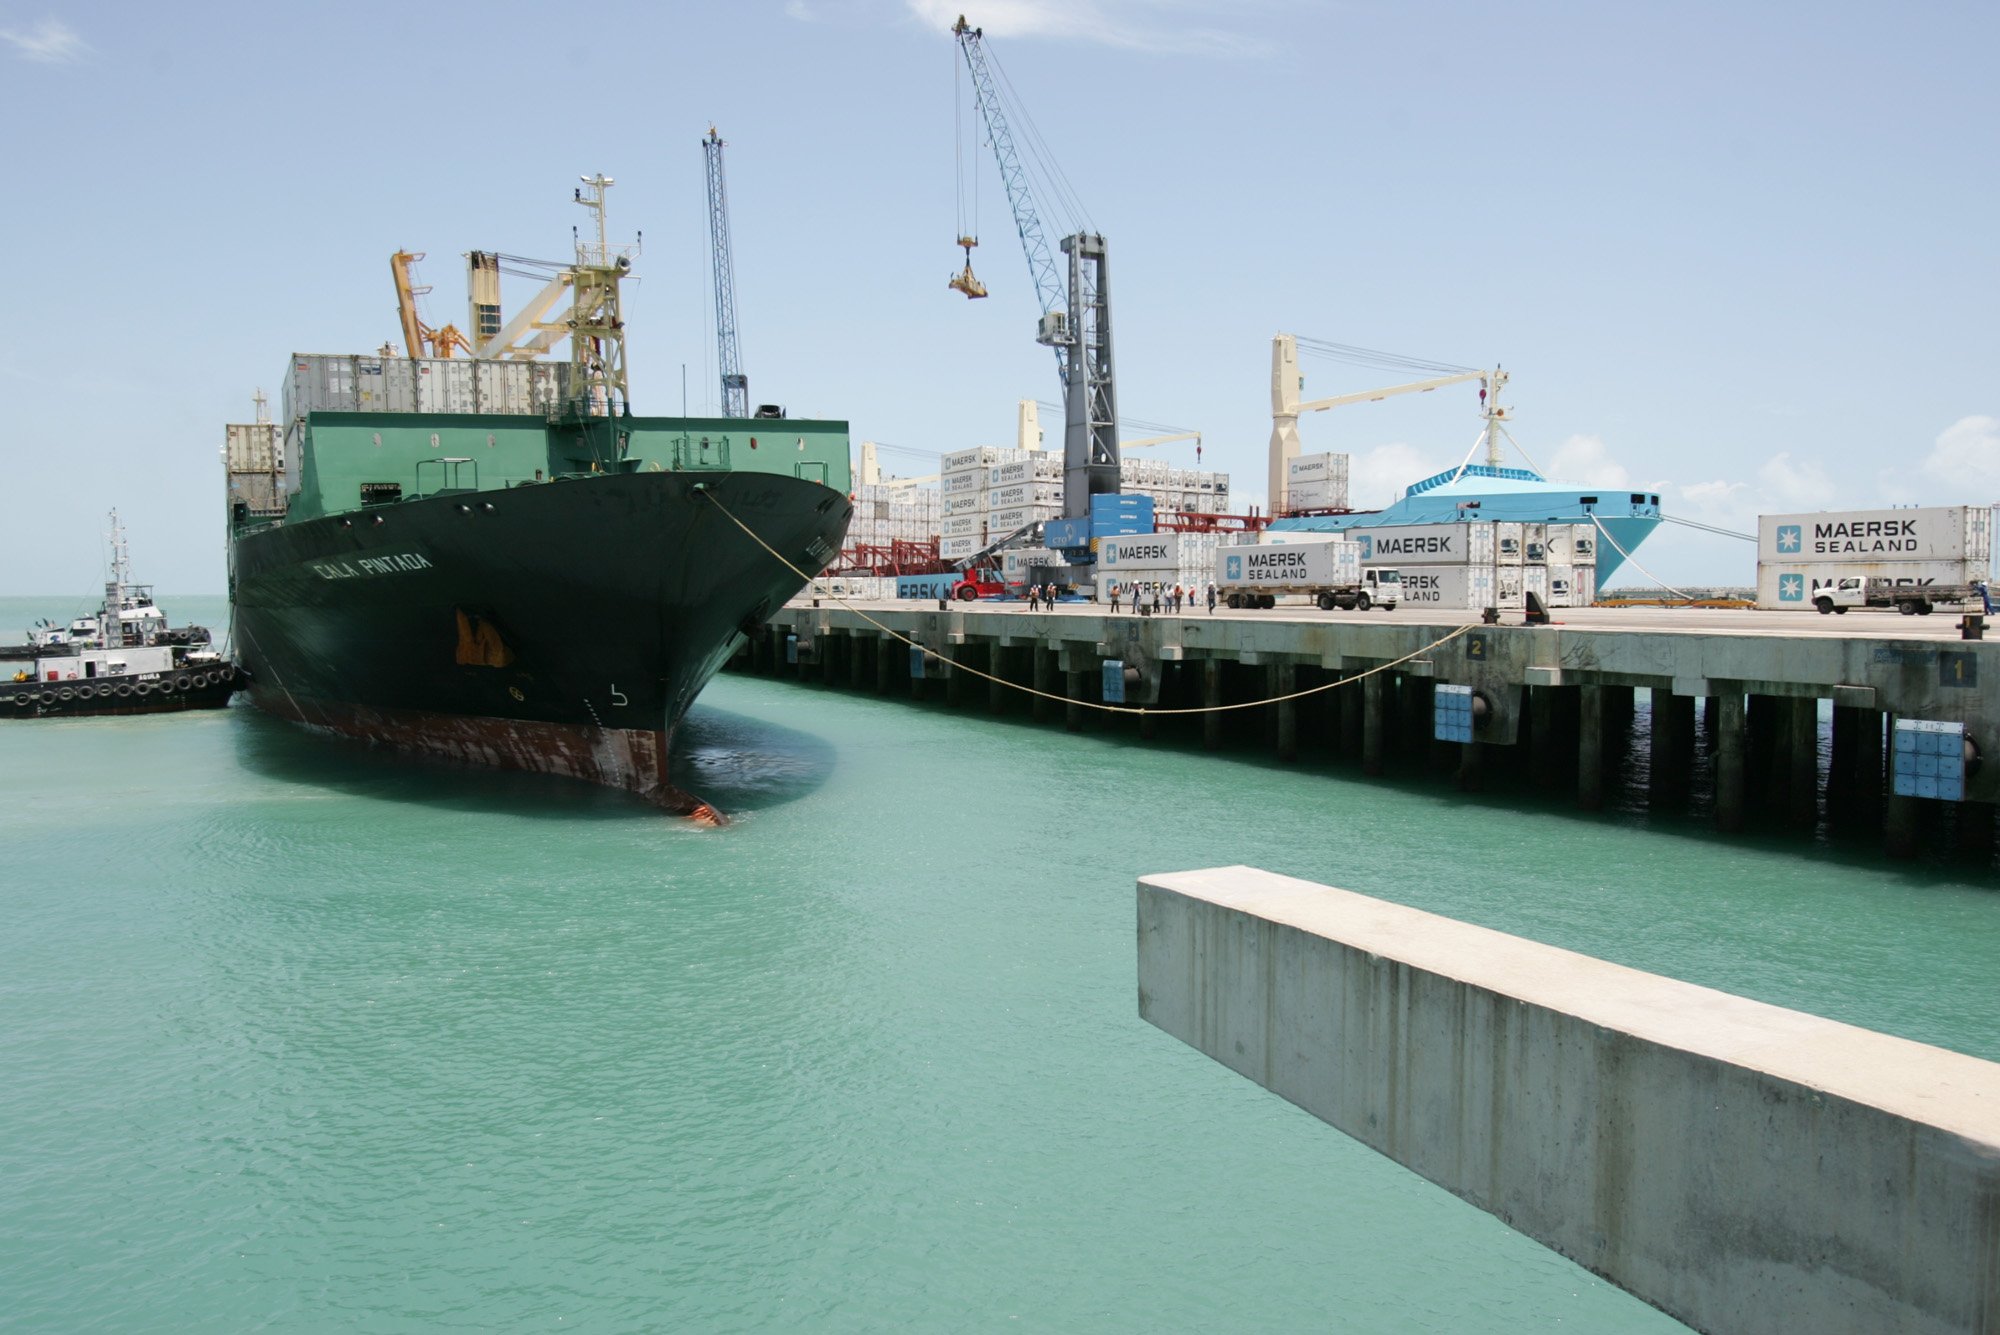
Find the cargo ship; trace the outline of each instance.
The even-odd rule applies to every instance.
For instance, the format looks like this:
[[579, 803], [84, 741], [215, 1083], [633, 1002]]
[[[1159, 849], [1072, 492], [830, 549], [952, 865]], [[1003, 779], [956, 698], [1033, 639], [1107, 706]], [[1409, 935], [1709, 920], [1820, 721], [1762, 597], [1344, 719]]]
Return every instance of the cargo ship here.
[[[1507, 465], [1504, 446], [1511, 413], [1499, 400], [1509, 375], [1503, 370], [1465, 370], [1436, 366], [1446, 374], [1385, 389], [1301, 403], [1297, 335], [1279, 334], [1273, 340], [1273, 428], [1270, 453], [1273, 530], [1340, 533], [1350, 529], [1486, 521], [1506, 523], [1588, 525], [1600, 533], [1596, 573], [1600, 590], [1663, 520], [1659, 494], [1648, 491], [1575, 485], [1550, 480], [1535, 467]], [[1348, 510], [1345, 455], [1301, 456], [1298, 425], [1300, 413], [1477, 383], [1482, 430], [1461, 465], [1410, 483], [1394, 503], [1374, 512]], [[1319, 473], [1336, 462], [1343, 471], [1336, 479]]]
[[[286, 365], [281, 419], [232, 424], [226, 430], [232, 640], [255, 706], [307, 727], [452, 761], [548, 773], [628, 790], [666, 809], [717, 822], [722, 814], [669, 779], [675, 727], [740, 640], [838, 553], [850, 518], [847, 422], [790, 419], [774, 406], [745, 417], [638, 417], [627, 399], [620, 288], [633, 256], [605, 242], [604, 177], [592, 176], [576, 196], [596, 217], [596, 241], [578, 240], [574, 262], [543, 265], [544, 288], [511, 319], [501, 319], [499, 273], [533, 263], [479, 251], [469, 255], [469, 331], [423, 323], [405, 251], [392, 259], [406, 345], [369, 355], [295, 354]], [[543, 359], [566, 339], [568, 361]]]

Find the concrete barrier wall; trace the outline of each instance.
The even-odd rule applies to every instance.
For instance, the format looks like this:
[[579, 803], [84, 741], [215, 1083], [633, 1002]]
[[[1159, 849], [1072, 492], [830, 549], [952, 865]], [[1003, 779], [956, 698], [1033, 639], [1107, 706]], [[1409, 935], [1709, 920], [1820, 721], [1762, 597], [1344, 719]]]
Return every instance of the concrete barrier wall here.
[[2000, 1065], [1687, 984], [1322, 885], [1239, 867], [1145, 877], [1138, 884], [1138, 980], [1141, 1017], [1700, 1331], [2000, 1332]]

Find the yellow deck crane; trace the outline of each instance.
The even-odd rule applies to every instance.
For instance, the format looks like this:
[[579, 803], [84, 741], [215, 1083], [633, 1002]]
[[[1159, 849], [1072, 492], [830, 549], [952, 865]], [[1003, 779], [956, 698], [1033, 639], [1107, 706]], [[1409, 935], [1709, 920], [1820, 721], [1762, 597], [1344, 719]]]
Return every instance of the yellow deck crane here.
[[451, 358], [457, 351], [472, 352], [472, 345], [454, 325], [448, 323], [434, 330], [422, 321], [417, 309], [416, 298], [431, 291], [428, 286], [414, 286], [411, 275], [411, 266], [425, 257], [422, 252], [399, 251], [390, 257], [397, 295], [399, 319], [405, 341], [406, 355], [413, 357]]

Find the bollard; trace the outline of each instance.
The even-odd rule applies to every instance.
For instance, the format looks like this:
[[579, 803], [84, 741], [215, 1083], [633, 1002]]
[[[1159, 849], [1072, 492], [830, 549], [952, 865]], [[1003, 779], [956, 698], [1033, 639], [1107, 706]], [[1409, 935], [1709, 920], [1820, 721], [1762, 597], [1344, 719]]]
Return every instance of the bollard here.
[[1984, 615], [1980, 613], [1966, 613], [1961, 617], [1960, 630], [1962, 640], [1984, 640]]

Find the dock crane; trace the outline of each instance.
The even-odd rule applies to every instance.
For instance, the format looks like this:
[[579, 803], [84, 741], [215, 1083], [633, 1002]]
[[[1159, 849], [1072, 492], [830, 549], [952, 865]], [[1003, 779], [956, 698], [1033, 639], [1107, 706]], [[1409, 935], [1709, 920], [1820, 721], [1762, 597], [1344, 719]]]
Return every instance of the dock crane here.
[[[1065, 394], [1064, 512], [1070, 519], [1088, 515], [1091, 495], [1116, 493], [1121, 485], [1106, 246], [1103, 235], [1079, 230], [1058, 243], [1069, 260], [1067, 286], [1058, 272], [986, 57], [982, 29], [972, 28], [962, 14], [951, 29], [969, 72], [978, 114], [986, 127], [1041, 306], [1036, 339], [1054, 350]], [[960, 229], [968, 260], [964, 277], [970, 279], [970, 232]]]
[[416, 298], [431, 291], [430, 287], [413, 285], [411, 266], [424, 258], [423, 253], [400, 250], [391, 256], [392, 271], [398, 300], [398, 313], [408, 358], [450, 358], [459, 350], [471, 355], [473, 347], [457, 327], [448, 323], [435, 330], [422, 321], [417, 309]]
[[721, 416], [729, 418], [745, 418], [750, 416], [746, 375], [742, 372], [737, 330], [734, 269], [730, 240], [722, 151], [725, 145], [712, 123], [707, 136], [702, 141], [706, 165], [707, 196], [712, 254], [711, 261], [716, 308], [716, 327], [721, 388]]
[[1273, 420], [1269, 459], [1269, 503], [1272, 513], [1278, 513], [1288, 484], [1288, 461], [1301, 455], [1298, 418], [1304, 412], [1322, 411], [1355, 403], [1376, 401], [1411, 393], [1425, 393], [1457, 384], [1479, 381], [1482, 416], [1487, 424], [1480, 437], [1488, 446], [1489, 462], [1498, 467], [1500, 459], [1499, 439], [1508, 411], [1500, 405], [1498, 395], [1509, 379], [1504, 370], [1466, 370], [1401, 385], [1301, 402], [1299, 395], [1302, 380], [1298, 368], [1297, 336], [1280, 332], [1273, 338], [1272, 406]]

